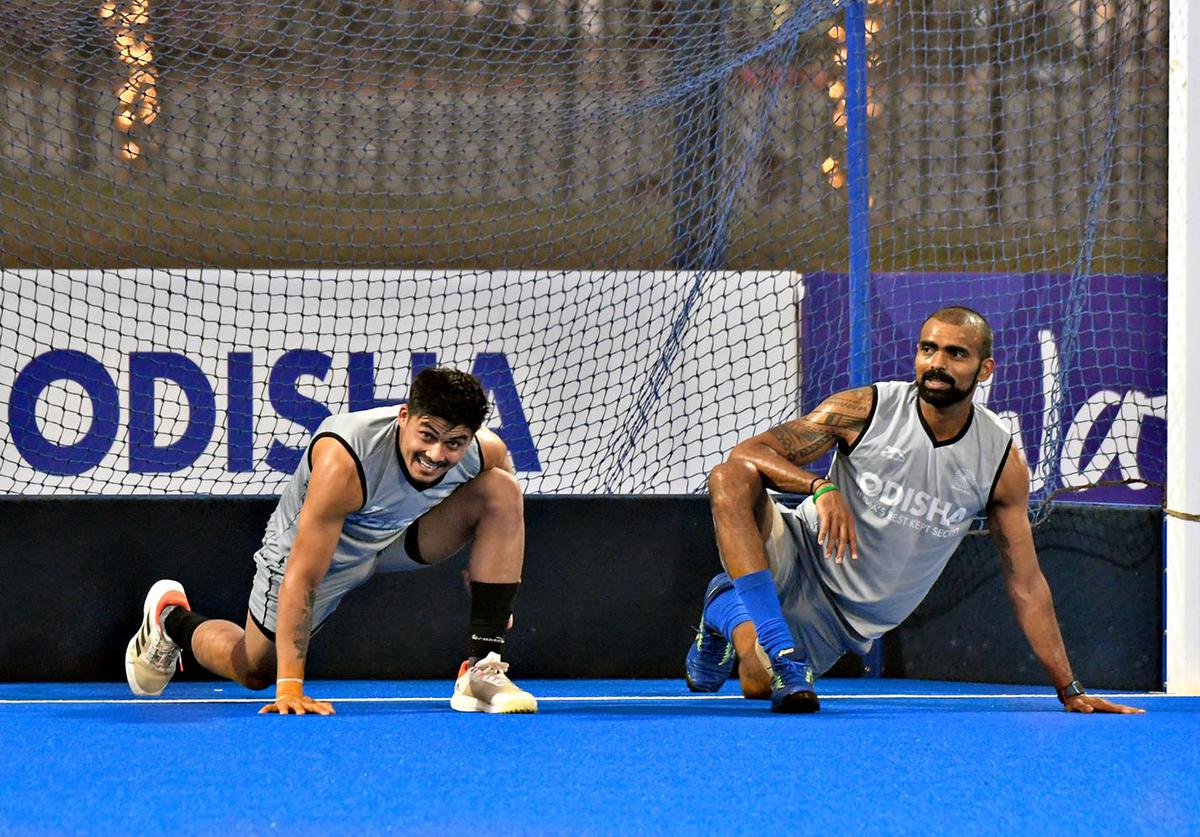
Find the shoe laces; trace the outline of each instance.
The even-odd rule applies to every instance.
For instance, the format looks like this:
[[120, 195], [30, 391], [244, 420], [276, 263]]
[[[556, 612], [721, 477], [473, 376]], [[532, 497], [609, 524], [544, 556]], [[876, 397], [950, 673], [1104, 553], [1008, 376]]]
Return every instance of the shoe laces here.
[[702, 624], [695, 628], [696, 636], [694, 643], [697, 651], [705, 652], [712, 648], [714, 643], [718, 643], [717, 648], [721, 653], [719, 663], [723, 665], [735, 654], [734, 646], [728, 639], [718, 632]]
[[180, 647], [159, 630], [152, 634], [141, 656], [143, 660], [160, 672], [169, 673], [180, 655]]
[[509, 664], [497, 658], [484, 658], [473, 665], [474, 674], [476, 678], [500, 686], [512, 684], [506, 674]]
[[772, 660], [771, 665], [773, 672], [780, 675], [790, 674], [798, 675], [807, 679], [810, 675], [811, 667], [806, 660], [801, 659], [797, 659], [789, 653], [782, 653]]

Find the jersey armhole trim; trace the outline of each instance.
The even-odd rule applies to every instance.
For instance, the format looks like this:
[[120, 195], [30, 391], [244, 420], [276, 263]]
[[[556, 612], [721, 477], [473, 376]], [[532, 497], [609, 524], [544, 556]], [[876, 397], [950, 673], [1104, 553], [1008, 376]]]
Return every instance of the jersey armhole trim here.
[[1013, 441], [1010, 437], [1006, 446], [995, 475], [985, 505], [985, 510], [989, 508], [993, 501], [994, 495], [1012, 449]]
[[846, 445], [840, 438], [837, 446], [839, 451], [845, 455], [849, 456], [861, 442], [869, 431], [878, 406], [879, 398], [878, 388], [876, 384], [872, 384], [870, 388], [872, 396], [871, 406], [863, 428], [858, 436], [852, 444]]
[[364, 468], [360, 459], [347, 440], [335, 433], [327, 431], [317, 434], [310, 442], [306, 456], [311, 475], [312, 463], [312, 453], [316, 443], [321, 439], [327, 437], [337, 439], [349, 454], [354, 462], [357, 471], [363, 502], [355, 512], [359, 511], [367, 506], [367, 487]]

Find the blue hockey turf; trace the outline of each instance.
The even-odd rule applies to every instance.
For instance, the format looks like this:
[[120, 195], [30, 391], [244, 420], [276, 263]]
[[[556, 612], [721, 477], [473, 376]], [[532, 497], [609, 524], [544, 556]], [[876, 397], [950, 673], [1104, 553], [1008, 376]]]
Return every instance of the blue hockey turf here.
[[174, 683], [160, 699], [134, 700], [122, 684], [0, 684], [4, 758], [0, 773], [0, 833], [246, 833], [611, 834], [677, 833], [834, 834], [1200, 834], [1200, 698], [1126, 694], [1118, 699], [1149, 710], [1142, 716], [1085, 716], [1064, 714], [1049, 689], [911, 681], [819, 680], [824, 708], [815, 716], [772, 716], [765, 703], [745, 701], [731, 691], [695, 697], [672, 681], [523, 681], [540, 698], [540, 713], [532, 716], [463, 715], [449, 710], [447, 682], [333, 682], [310, 684], [311, 695], [335, 700], [334, 718], [257, 716], [264, 697], [224, 683]]

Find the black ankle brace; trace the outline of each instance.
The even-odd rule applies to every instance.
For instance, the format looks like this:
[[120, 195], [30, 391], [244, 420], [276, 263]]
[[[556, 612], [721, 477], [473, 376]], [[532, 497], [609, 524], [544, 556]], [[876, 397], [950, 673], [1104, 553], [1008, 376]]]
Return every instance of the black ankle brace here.
[[196, 629], [210, 618], [195, 613], [183, 607], [172, 606], [163, 621], [163, 627], [167, 636], [182, 648], [191, 653], [191, 647], [192, 637]]
[[468, 658], [479, 659], [491, 652], [503, 653], [508, 622], [512, 612], [512, 604], [520, 583], [493, 583], [470, 581], [472, 599]]

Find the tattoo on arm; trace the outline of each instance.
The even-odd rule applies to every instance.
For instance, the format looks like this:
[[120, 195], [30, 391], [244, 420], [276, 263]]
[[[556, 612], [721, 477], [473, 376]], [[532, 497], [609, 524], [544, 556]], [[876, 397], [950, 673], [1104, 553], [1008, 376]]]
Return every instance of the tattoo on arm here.
[[1011, 575], [1013, 571], [1013, 559], [1011, 553], [1011, 542], [1005, 533], [997, 527], [992, 527], [992, 539], [997, 551], [1002, 569], [1005, 575]]
[[805, 429], [799, 431], [787, 425], [781, 425], [771, 429], [770, 433], [781, 443], [784, 455], [788, 460], [797, 465], [805, 463], [830, 446], [831, 441], [830, 434], [816, 430]]
[[870, 409], [870, 396], [869, 392], [865, 403], [862, 395], [857, 391], [835, 395], [827, 400], [820, 409], [797, 421], [775, 427], [768, 431], [782, 444], [784, 456], [795, 465], [802, 465], [809, 462], [837, 441], [862, 431], [866, 425], [866, 417]]
[[299, 660], [305, 661], [311, 635], [311, 630], [315, 600], [315, 590], [309, 592], [302, 606], [301, 617], [296, 629], [294, 640], [294, 646]]

